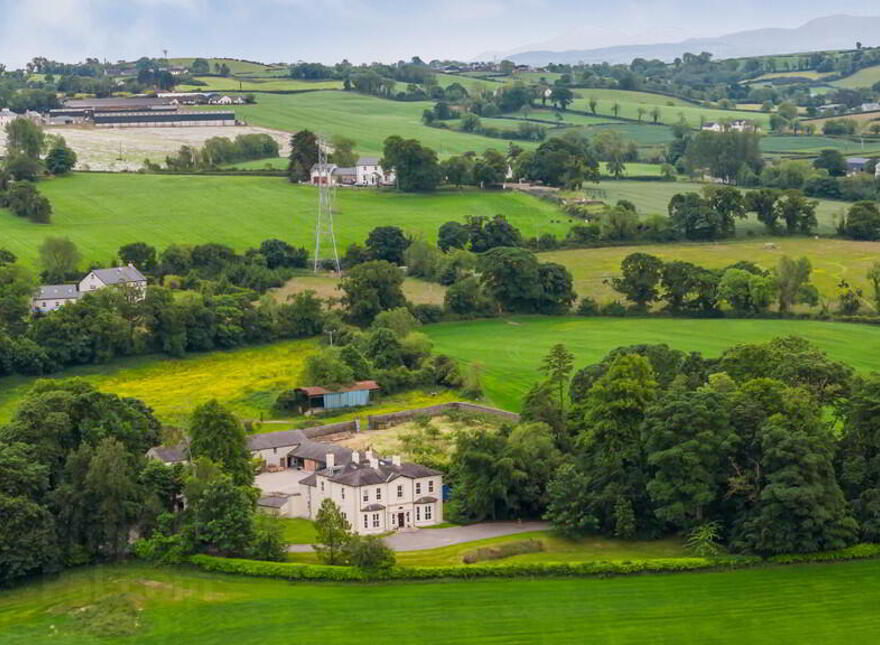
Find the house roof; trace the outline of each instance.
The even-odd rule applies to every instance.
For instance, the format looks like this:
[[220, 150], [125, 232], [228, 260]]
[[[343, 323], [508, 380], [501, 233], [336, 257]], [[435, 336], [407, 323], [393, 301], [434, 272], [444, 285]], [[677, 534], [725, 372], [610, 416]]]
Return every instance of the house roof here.
[[108, 285], [135, 282], [146, 281], [146, 278], [132, 264], [126, 266], [116, 267], [105, 269], [96, 269], [92, 271], [101, 281]]
[[311, 172], [319, 172], [324, 173], [328, 172], [332, 172], [338, 167], [334, 164], [321, 164], [315, 163], [311, 168]]
[[870, 160], [868, 158], [858, 157], [851, 157], [846, 159], [848, 164], [861, 165], [867, 164]]
[[304, 393], [308, 396], [317, 396], [334, 393], [360, 391], [365, 390], [376, 390], [380, 389], [379, 385], [373, 380], [367, 380], [365, 381], [359, 381], [349, 386], [342, 387], [335, 390], [331, 390], [318, 386], [311, 386], [296, 388], [296, 391], [300, 391]]
[[267, 495], [259, 498], [256, 505], [260, 506], [274, 508], [280, 508], [288, 501], [288, 496], [284, 495], [276, 495]]
[[317, 478], [314, 472], [299, 481], [301, 485], [309, 486], [313, 487], [317, 485]]
[[63, 285], [44, 285], [39, 287], [33, 299], [76, 299], [84, 295], [78, 291], [77, 285], [61, 284]]
[[262, 450], [283, 447], [290, 447], [298, 445], [307, 439], [305, 435], [301, 430], [289, 430], [270, 433], [265, 433], [250, 435], [247, 438], [247, 446], [250, 451]]
[[168, 447], [164, 446], [159, 446], [151, 448], [147, 454], [165, 463], [172, 463], [181, 462], [186, 460], [186, 452], [185, 447], [182, 443], [181, 445]]
[[357, 169], [354, 167], [336, 167], [333, 171], [333, 175], [346, 176], [357, 176]]
[[442, 474], [441, 472], [418, 464], [410, 463], [404, 463], [398, 466], [389, 461], [379, 459], [375, 468], [370, 464], [369, 460], [364, 460], [357, 463], [351, 462], [342, 466], [337, 465], [332, 469], [320, 470], [317, 474], [324, 476], [333, 482], [355, 487], [382, 484], [401, 477], [414, 479]]
[[380, 161], [380, 157], [368, 157], [364, 156], [357, 159], [356, 166], [378, 166]]

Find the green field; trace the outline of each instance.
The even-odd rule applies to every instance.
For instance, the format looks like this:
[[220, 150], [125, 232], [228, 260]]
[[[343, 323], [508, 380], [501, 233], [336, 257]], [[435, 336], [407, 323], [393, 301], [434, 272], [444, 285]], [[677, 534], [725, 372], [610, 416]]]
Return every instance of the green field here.
[[843, 279], [864, 291], [863, 305], [866, 311], [872, 311], [871, 290], [866, 277], [867, 270], [880, 258], [880, 243], [794, 237], [790, 238], [774, 238], [775, 248], [767, 248], [765, 239], [742, 239], [711, 243], [686, 243], [642, 245], [556, 251], [541, 254], [542, 260], [563, 264], [573, 273], [576, 293], [605, 302], [622, 298], [606, 281], [611, 277], [619, 274], [621, 261], [628, 255], [635, 252], [652, 254], [665, 261], [680, 260], [717, 270], [740, 261], [753, 261], [767, 271], [773, 269], [783, 254], [795, 258], [806, 256], [813, 266], [811, 280], [824, 300], [834, 301], [838, 293], [837, 285]]
[[[206, 58], [213, 72], [215, 64], [225, 64], [229, 67], [231, 74], [250, 74], [267, 72], [272, 67], [263, 63], [244, 61], [228, 58]], [[175, 65], [189, 67], [196, 58], [171, 58], [167, 60], [171, 65]]]
[[[524, 644], [643, 643], [704, 645], [708, 643], [755, 644], [804, 643], [843, 644], [875, 642], [880, 625], [880, 561], [743, 570], [723, 573], [652, 575], [605, 579], [526, 579], [355, 585], [294, 583], [134, 565], [84, 568], [0, 593], [0, 641], [5, 645], [30, 645], [49, 642], [62, 645], [186, 643], [192, 645], [227, 643], [263, 645], [309, 642], [331, 645], [363, 638], [374, 644]], [[118, 628], [131, 627], [128, 636], [101, 637], [88, 630], [97, 622], [75, 618], [84, 606], [99, 614], [113, 602], [133, 607], [125, 620], [107, 621]]]
[[710, 357], [735, 344], [767, 341], [777, 336], [798, 335], [816, 344], [833, 358], [847, 363], [860, 370], [880, 370], [880, 327], [811, 321], [717, 319], [713, 320], [645, 318], [515, 317], [510, 319], [499, 319], [432, 325], [423, 329], [435, 343], [435, 352], [448, 354], [464, 363], [480, 363], [484, 389], [490, 402], [505, 409], [518, 410], [524, 393], [539, 379], [538, 366], [553, 344], [562, 343], [576, 356], [576, 369], [599, 361], [609, 351], [619, 346], [662, 343], [684, 351], [698, 351]]
[[[590, 198], [598, 198], [612, 204], [621, 199], [625, 199], [634, 203], [641, 215], [666, 214], [669, 202], [674, 194], [688, 192], [701, 192], [705, 184], [686, 182], [661, 182], [609, 181], [598, 184], [585, 184], [585, 195]], [[849, 208], [850, 204], [831, 200], [820, 200], [817, 210], [818, 234], [833, 234], [837, 231], [835, 217]], [[751, 231], [755, 234], [765, 235], [765, 227], [751, 215], [746, 219], [736, 221], [737, 235], [743, 235]]]
[[[835, 149], [846, 154], [870, 154], [880, 151], [880, 144], [875, 141], [868, 140], [864, 142], [851, 140], [846, 138], [822, 136], [773, 136], [760, 138], [760, 149], [766, 153], [780, 153], [817, 154], [824, 149]], [[817, 122], [817, 129], [821, 131], [821, 124]]]
[[682, 115], [692, 127], [699, 127], [701, 121], [716, 121], [724, 119], [745, 119], [757, 122], [763, 130], [767, 131], [769, 124], [769, 114], [736, 110], [726, 110], [705, 108], [678, 98], [651, 93], [620, 90], [596, 89], [575, 89], [576, 98], [571, 107], [583, 111], [590, 111], [589, 101], [592, 96], [597, 100], [596, 114], [605, 116], [613, 115], [612, 107], [616, 102], [621, 106], [618, 116], [629, 119], [638, 119], [638, 110], [641, 106], [646, 111], [642, 118], [645, 122], [653, 121], [650, 111], [656, 107], [661, 111], [659, 122], [671, 125], [678, 122]]
[[309, 81], [290, 78], [244, 78], [208, 76], [194, 78], [207, 85], [181, 85], [176, 88], [177, 91], [186, 92], [216, 91], [231, 92], [238, 91], [253, 92], [317, 90], [342, 89], [341, 81], [332, 80], [314, 81]]
[[[1, 244], [30, 265], [35, 262], [39, 245], [46, 236], [70, 236], [83, 254], [83, 265], [93, 261], [109, 263], [121, 245], [142, 240], [161, 249], [172, 243], [221, 243], [243, 250], [273, 236], [313, 249], [314, 219], [317, 206], [316, 188], [289, 184], [284, 178], [268, 177], [169, 176], [128, 174], [77, 174], [40, 183], [40, 189], [53, 203], [52, 225], [37, 225], [0, 209]], [[337, 243], [341, 249], [354, 242], [363, 243], [372, 227], [392, 224], [432, 242], [440, 225], [450, 220], [463, 221], [466, 215], [504, 215], [528, 237], [548, 232], [563, 236], [569, 225], [554, 205], [520, 193], [446, 190], [428, 195], [406, 194], [383, 191], [347, 189], [337, 191], [336, 214]]]
[[[503, 139], [493, 139], [473, 134], [425, 126], [421, 121], [422, 112], [435, 104], [429, 101], [404, 102], [388, 100], [353, 92], [331, 91], [320, 91], [286, 95], [260, 94], [256, 104], [235, 106], [236, 116], [249, 124], [293, 132], [303, 129], [310, 129], [318, 133], [346, 136], [356, 141], [356, 150], [362, 154], [382, 154], [384, 140], [390, 135], [399, 135], [405, 138], [415, 138], [433, 149], [442, 157], [472, 151], [480, 152], [489, 147], [504, 149], [508, 143]], [[522, 147], [534, 147], [535, 143], [519, 142]]]
[[861, 69], [854, 74], [830, 83], [832, 86], [850, 89], [863, 88], [871, 88], [875, 84], [880, 82], [880, 65], [877, 65]]

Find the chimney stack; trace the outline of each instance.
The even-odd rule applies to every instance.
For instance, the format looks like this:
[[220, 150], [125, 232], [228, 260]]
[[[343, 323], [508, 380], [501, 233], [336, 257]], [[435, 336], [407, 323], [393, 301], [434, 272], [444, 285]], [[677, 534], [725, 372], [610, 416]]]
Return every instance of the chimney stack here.
[[372, 456], [372, 455], [367, 459], [369, 459], [370, 467], [374, 469], [377, 469], [379, 465], [379, 461], [378, 458]]
[[331, 469], [333, 469], [335, 465], [335, 455], [332, 453], [326, 453], [326, 468]]
[[392, 462], [394, 466], [400, 467], [401, 465], [401, 459], [400, 455], [394, 455], [392, 458]]
[[359, 451], [353, 451], [352, 454], [352, 462], [356, 464], [360, 464], [360, 455]]

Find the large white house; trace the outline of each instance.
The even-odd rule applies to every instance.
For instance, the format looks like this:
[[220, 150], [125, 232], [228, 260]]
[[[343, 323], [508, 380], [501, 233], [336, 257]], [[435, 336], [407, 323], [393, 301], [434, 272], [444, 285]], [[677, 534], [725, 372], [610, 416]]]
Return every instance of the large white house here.
[[386, 461], [369, 451], [362, 455], [355, 451], [346, 465], [336, 465], [334, 453], [327, 454], [326, 467], [301, 480], [307, 517], [314, 520], [324, 499], [331, 499], [337, 504], [355, 532], [359, 534], [375, 534], [408, 527], [429, 526], [443, 522], [442, 493], [442, 472], [413, 463], [403, 463], [398, 456]]
[[138, 294], [137, 300], [142, 300], [146, 295], [147, 280], [134, 265], [130, 263], [126, 266], [122, 266], [105, 269], [95, 269], [85, 276], [80, 282], [78, 286], [79, 291], [83, 293], [95, 291], [110, 286], [124, 286], [134, 288]]
[[[397, 455], [387, 460], [368, 451], [361, 453], [337, 444], [309, 440], [301, 429], [249, 435], [247, 441], [250, 455], [276, 475], [279, 471], [300, 471], [304, 476], [282, 490], [265, 487], [257, 505], [261, 510], [283, 517], [299, 517], [314, 520], [323, 500], [329, 498], [337, 504], [355, 532], [359, 534], [377, 534], [408, 527], [425, 527], [443, 522], [443, 476], [441, 472], [418, 464], [403, 462]], [[187, 461], [189, 457], [186, 444], [174, 447], [156, 447], [149, 450], [146, 456], [169, 464]]]
[[382, 168], [378, 157], [360, 157], [354, 167], [340, 167], [335, 164], [314, 164], [310, 170], [310, 183], [315, 184], [323, 184], [330, 183], [337, 185], [359, 186], [363, 187], [376, 186], [393, 186], [396, 181], [396, 176], [393, 170], [387, 172]]

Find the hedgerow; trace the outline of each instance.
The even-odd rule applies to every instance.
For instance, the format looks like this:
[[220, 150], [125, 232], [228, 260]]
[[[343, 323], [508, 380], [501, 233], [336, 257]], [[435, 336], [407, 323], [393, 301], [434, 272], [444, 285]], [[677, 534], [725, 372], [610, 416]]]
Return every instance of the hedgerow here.
[[306, 580], [344, 582], [354, 582], [376, 580], [404, 580], [539, 577], [596, 577], [709, 570], [722, 571], [772, 564], [782, 565], [880, 558], [880, 544], [858, 544], [844, 549], [817, 553], [779, 555], [765, 559], [755, 556], [712, 558], [672, 558], [645, 560], [573, 562], [565, 563], [523, 563], [503, 565], [455, 565], [428, 567], [395, 567], [383, 573], [370, 573], [351, 567], [271, 562], [198, 555], [189, 558], [192, 564], [206, 571], [290, 580]]

